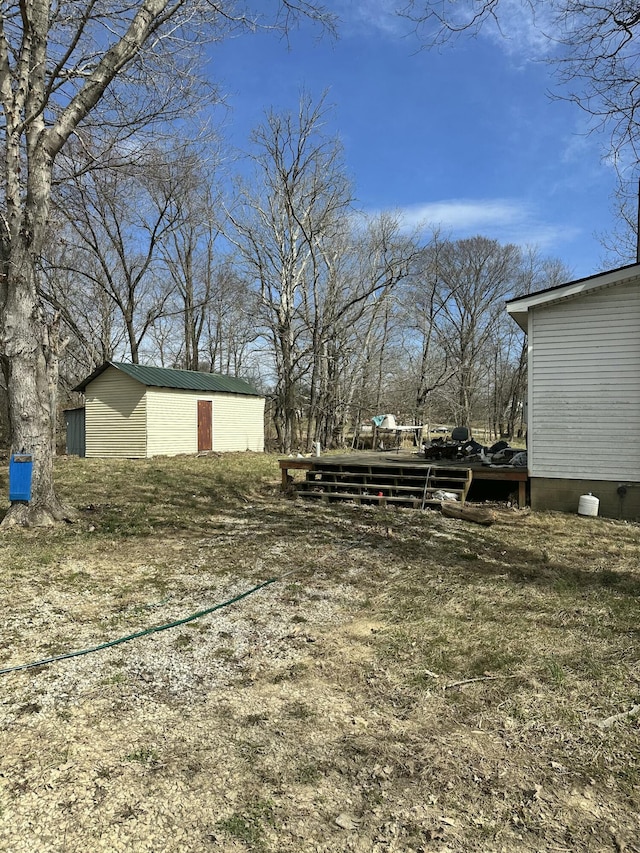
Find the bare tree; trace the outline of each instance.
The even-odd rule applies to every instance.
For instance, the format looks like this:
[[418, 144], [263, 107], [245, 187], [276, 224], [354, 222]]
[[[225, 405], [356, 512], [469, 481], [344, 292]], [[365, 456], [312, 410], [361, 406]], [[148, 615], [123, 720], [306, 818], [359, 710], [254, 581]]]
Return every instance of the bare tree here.
[[440, 277], [440, 252], [447, 244], [436, 229], [432, 235], [429, 244], [423, 249], [415, 260], [412, 272], [400, 294], [400, 301], [405, 334], [403, 346], [409, 372], [414, 376], [412, 404], [407, 404], [417, 425], [428, 419], [427, 403], [434, 391], [447, 385], [457, 370], [449, 364], [448, 348], [441, 345], [439, 330], [439, 322], [446, 304], [442, 299]]
[[[174, 176], [173, 203], [176, 207], [177, 219], [161, 249], [172, 292], [171, 320], [181, 322], [180, 333], [175, 335], [174, 364], [191, 370], [208, 369], [216, 372], [241, 374], [248, 348], [258, 335], [255, 320], [257, 305], [255, 296], [231, 255], [220, 250], [222, 197], [213, 183], [218, 158], [209, 145], [207, 158], [201, 156], [181, 157], [171, 165]], [[158, 197], [158, 209], [164, 201]]]
[[356, 389], [364, 367], [361, 355], [369, 351], [376, 323], [392, 290], [408, 273], [411, 258], [418, 252], [415, 242], [402, 234], [397, 218], [387, 215], [357, 223], [350, 207], [350, 188], [342, 169], [340, 145], [320, 132], [325, 110], [322, 99], [316, 106], [304, 95], [297, 116], [270, 113], [265, 124], [254, 133], [254, 142], [258, 144], [259, 189], [245, 190], [230, 217], [236, 229], [233, 238], [248, 269], [259, 285], [260, 314], [276, 370], [276, 387], [274, 397], [275, 424], [281, 449], [286, 452], [298, 441], [309, 447], [317, 440], [325, 447], [343, 443]]
[[[421, 38], [429, 45], [440, 44], [463, 33], [476, 35], [484, 28], [502, 31], [508, 28], [511, 16], [525, 17], [546, 45], [543, 58], [553, 65], [559, 84], [554, 94], [576, 104], [593, 118], [595, 125], [610, 131], [610, 154], [620, 171], [621, 187], [632, 183], [635, 200], [640, 153], [640, 88], [638, 84], [637, 65], [640, 58], [640, 5], [628, 0], [517, 0], [438, 0], [409, 0], [403, 11], [416, 25]], [[633, 234], [637, 232], [636, 204], [634, 202], [627, 220]], [[627, 260], [635, 260], [636, 243], [633, 239], [633, 253], [627, 248], [625, 236], [622, 250]]]
[[180, 144], [176, 149], [150, 149], [138, 154], [135, 163], [112, 162], [109, 168], [82, 170], [80, 157], [74, 160], [75, 170], [54, 202], [67, 226], [52, 242], [51, 265], [43, 295], [58, 310], [73, 342], [92, 355], [85, 363], [85, 372], [99, 362], [126, 353], [135, 364], [151, 349], [142, 343], [149, 337], [154, 355], [164, 364], [175, 367], [240, 372], [248, 344], [255, 339], [255, 300], [227, 257], [217, 255], [219, 198], [210, 184], [215, 171], [215, 152], [196, 150], [193, 145]]
[[132, 170], [115, 169], [100, 171], [88, 171], [76, 178], [64, 197], [66, 218], [75, 250], [71, 256], [78, 266], [65, 268], [65, 272], [75, 277], [82, 289], [99, 293], [101, 300], [108, 299], [114, 306], [126, 333], [128, 354], [133, 363], [138, 363], [141, 344], [150, 329], [165, 311], [171, 292], [164, 272], [163, 253], [173, 232], [183, 222], [183, 213], [176, 193], [180, 183], [167, 167], [162, 152], [155, 152], [151, 158], [147, 157]]
[[207, 308], [202, 343], [202, 349], [212, 372], [244, 376], [248, 373], [250, 356], [254, 353], [254, 345], [259, 336], [256, 320], [259, 314], [259, 304], [257, 294], [233, 257], [224, 257], [211, 271], [213, 282], [210, 299]]
[[[174, 291], [175, 314], [181, 318], [180, 354], [177, 360], [184, 369], [195, 370], [200, 369], [201, 342], [211, 299], [216, 238], [219, 232], [213, 220], [211, 205], [201, 197], [208, 194], [209, 187], [201, 186], [197, 191], [185, 194], [181, 200], [182, 215], [181, 220], [170, 236], [164, 248], [164, 260]], [[202, 203], [194, 204], [194, 194]]]
[[[66, 515], [54, 492], [52, 465], [60, 341], [56, 317], [49, 316], [39, 294], [40, 267], [46, 240], [54, 171], [71, 136], [80, 130], [100, 108], [96, 132], [114, 150], [126, 139], [129, 150], [142, 145], [141, 129], [151, 123], [185, 115], [185, 106], [202, 101], [193, 72], [203, 32], [210, 39], [223, 37], [233, 21], [243, 26], [254, 23], [246, 15], [234, 18], [233, 3], [210, 4], [204, 0], [138, 0], [124, 4], [97, 0], [65, 0], [52, 6], [49, 0], [22, 0], [14, 5], [5, 4], [0, 14], [0, 107], [2, 115], [2, 196], [0, 200], [0, 354], [8, 390], [12, 446], [31, 450], [34, 455], [32, 504], [28, 505], [13, 503], [3, 523], [50, 523]], [[304, 0], [274, 3], [275, 26], [286, 27], [289, 19], [303, 12], [322, 19], [322, 11]]]
[[[527, 337], [504, 311], [493, 328], [487, 356], [488, 385], [487, 418], [491, 431], [496, 436], [513, 436], [524, 428], [524, 409], [527, 387]], [[542, 256], [536, 248], [530, 247], [522, 252], [519, 269], [511, 296], [519, 296], [562, 284], [571, 278], [570, 270], [559, 260]]]
[[322, 136], [321, 129], [325, 108], [323, 98], [317, 105], [306, 95], [302, 95], [297, 114], [269, 112], [265, 122], [254, 131], [252, 139], [256, 152], [253, 156], [257, 171], [255, 189], [242, 188], [233, 211], [228, 214], [234, 230], [230, 237], [237, 247], [249, 276], [257, 282], [260, 296], [261, 320], [270, 343], [276, 372], [275, 419], [281, 450], [288, 453], [297, 437], [296, 430], [300, 405], [299, 388], [310, 367], [308, 329], [305, 322], [303, 304], [309, 292], [318, 286], [322, 266], [318, 247], [325, 234], [334, 233], [336, 220], [346, 214], [350, 201], [350, 190], [342, 169], [340, 148], [336, 141]]
[[415, 238], [403, 234], [398, 217], [388, 214], [364, 221], [364, 227], [353, 227], [347, 232], [347, 222], [341, 223], [340, 233], [323, 234], [316, 255], [323, 263], [305, 300], [305, 322], [309, 330], [312, 364], [308, 411], [307, 445], [317, 440], [326, 446], [343, 445], [346, 426], [351, 420], [351, 408], [365, 369], [364, 355], [370, 352], [389, 300], [400, 282], [409, 275], [411, 264], [419, 251]]
[[640, 241], [638, 228], [640, 212], [640, 182], [637, 175], [633, 174], [634, 169], [630, 167], [631, 177], [619, 170], [619, 179], [613, 195], [614, 228], [610, 232], [599, 235], [599, 239], [605, 251], [605, 261], [608, 265], [619, 266], [640, 261]]
[[71, 271], [81, 266], [80, 255], [70, 239], [58, 239], [55, 253], [51, 247], [47, 250], [46, 263], [42, 271], [41, 287], [45, 303], [58, 313], [66, 344], [61, 353], [59, 372], [60, 393], [64, 395], [99, 364], [112, 359], [126, 348], [126, 333], [115, 305], [102, 287], [92, 286], [87, 276], [81, 280]]
[[504, 313], [504, 300], [515, 288], [519, 271], [520, 251], [515, 245], [501, 245], [496, 241], [481, 236], [462, 240], [445, 242], [439, 246], [437, 260], [438, 293], [437, 293], [439, 341], [449, 363], [456, 370], [451, 382], [452, 391], [451, 410], [458, 424], [470, 427], [472, 418], [484, 380], [487, 348], [497, 324]]

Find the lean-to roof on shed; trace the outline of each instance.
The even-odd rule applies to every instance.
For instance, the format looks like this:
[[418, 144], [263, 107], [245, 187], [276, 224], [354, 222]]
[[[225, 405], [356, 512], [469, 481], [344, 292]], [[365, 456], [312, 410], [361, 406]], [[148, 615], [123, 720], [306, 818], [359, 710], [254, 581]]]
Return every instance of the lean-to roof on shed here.
[[89, 384], [110, 367], [117, 369], [135, 380], [148, 387], [154, 387], [207, 392], [216, 392], [257, 396], [261, 396], [251, 384], [239, 378], [203, 372], [152, 367], [116, 362], [105, 362], [72, 390], [79, 392], [84, 392]]
[[544, 305], [549, 305], [571, 297], [575, 297], [596, 289], [616, 286], [634, 279], [640, 280], [640, 264], [636, 263], [577, 280], [512, 299], [507, 301], [507, 310], [510, 315], [526, 333], [527, 329], [529, 309]]

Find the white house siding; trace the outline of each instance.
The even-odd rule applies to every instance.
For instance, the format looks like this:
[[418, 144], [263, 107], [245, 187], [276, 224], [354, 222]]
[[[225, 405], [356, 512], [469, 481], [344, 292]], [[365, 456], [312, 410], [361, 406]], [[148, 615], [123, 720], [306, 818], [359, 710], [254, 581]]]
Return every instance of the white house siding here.
[[265, 401], [262, 397], [234, 394], [216, 394], [214, 398], [213, 413], [213, 449], [217, 452], [250, 450], [260, 452], [264, 452], [264, 409]]
[[528, 437], [529, 469], [531, 477], [583, 480], [640, 481], [640, 446], [637, 440], [640, 415], [640, 287], [632, 283], [594, 291], [553, 304], [532, 308], [529, 313], [529, 430]]
[[197, 400], [202, 399], [213, 399], [213, 396], [190, 391], [149, 387], [147, 391], [147, 456], [172, 455], [197, 452]]
[[108, 368], [87, 386], [85, 393], [86, 423], [86, 457], [96, 457], [137, 458], [146, 456], [146, 418], [145, 387], [115, 368]]

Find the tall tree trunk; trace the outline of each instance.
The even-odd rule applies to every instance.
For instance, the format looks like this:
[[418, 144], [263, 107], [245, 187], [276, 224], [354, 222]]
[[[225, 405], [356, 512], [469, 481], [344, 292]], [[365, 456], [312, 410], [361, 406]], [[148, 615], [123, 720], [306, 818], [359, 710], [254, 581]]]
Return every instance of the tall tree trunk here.
[[56, 397], [57, 390], [59, 345], [56, 329], [46, 323], [37, 293], [35, 260], [27, 241], [23, 236], [12, 242], [6, 264], [6, 288], [0, 328], [3, 346], [2, 363], [8, 390], [9, 416], [13, 451], [23, 451], [33, 455], [31, 503], [13, 502], [2, 525], [26, 524], [46, 525], [70, 516], [70, 511], [61, 505], [54, 492], [52, 470], [55, 451]]

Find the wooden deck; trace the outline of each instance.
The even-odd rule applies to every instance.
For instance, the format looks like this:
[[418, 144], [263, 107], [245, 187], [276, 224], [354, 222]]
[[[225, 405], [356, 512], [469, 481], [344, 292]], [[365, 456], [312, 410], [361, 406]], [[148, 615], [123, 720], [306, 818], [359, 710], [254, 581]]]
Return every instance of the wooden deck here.
[[397, 504], [419, 507], [440, 503], [440, 499], [432, 497], [440, 490], [455, 492], [463, 505], [473, 480], [497, 481], [517, 483], [519, 508], [527, 504], [528, 473], [526, 468], [514, 468], [510, 466], [486, 466], [478, 462], [467, 463], [463, 460], [434, 462], [419, 454], [405, 451], [373, 452], [298, 458], [291, 457], [278, 460], [282, 476], [282, 490], [286, 489], [294, 482], [289, 471], [302, 470], [306, 472], [305, 481], [293, 484], [301, 496], [329, 500], [351, 500], [358, 503]]

